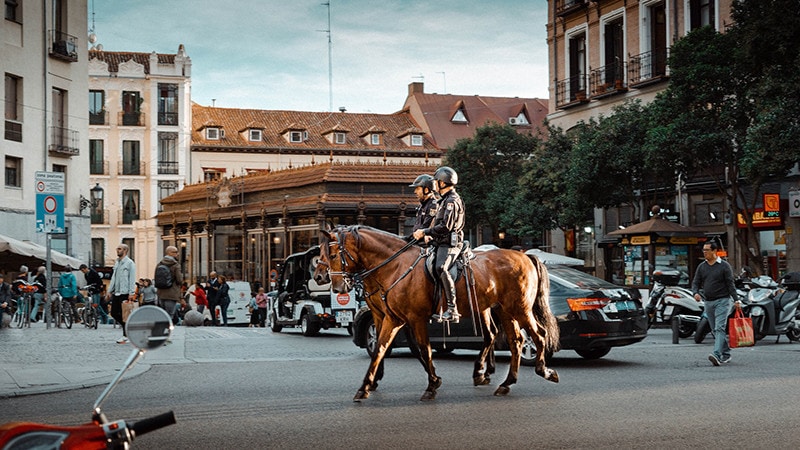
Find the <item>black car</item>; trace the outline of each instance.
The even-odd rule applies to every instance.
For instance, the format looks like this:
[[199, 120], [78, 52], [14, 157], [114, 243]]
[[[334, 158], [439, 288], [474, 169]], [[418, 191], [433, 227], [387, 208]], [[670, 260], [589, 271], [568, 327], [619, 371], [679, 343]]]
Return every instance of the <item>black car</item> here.
[[[596, 359], [605, 356], [613, 347], [629, 345], [644, 340], [647, 332], [647, 322], [639, 290], [615, 285], [575, 269], [564, 266], [553, 265], [547, 267], [550, 281], [550, 307], [558, 322], [560, 330], [560, 344], [562, 350], [573, 350], [586, 359]], [[433, 321], [428, 328], [432, 347], [439, 352], [461, 349], [481, 349], [483, 340], [480, 335], [480, 327], [474, 327], [470, 311], [462, 311], [461, 323], [449, 325], [450, 333], [446, 333], [447, 326]], [[364, 305], [358, 312], [354, 321], [354, 343], [372, 355], [376, 349], [377, 337], [371, 311]], [[522, 354], [522, 364], [533, 365], [535, 352], [532, 340], [526, 336]], [[401, 330], [396, 337], [392, 347], [404, 347], [408, 345], [406, 333]], [[508, 350], [505, 336], [501, 329], [494, 347], [499, 350]]]

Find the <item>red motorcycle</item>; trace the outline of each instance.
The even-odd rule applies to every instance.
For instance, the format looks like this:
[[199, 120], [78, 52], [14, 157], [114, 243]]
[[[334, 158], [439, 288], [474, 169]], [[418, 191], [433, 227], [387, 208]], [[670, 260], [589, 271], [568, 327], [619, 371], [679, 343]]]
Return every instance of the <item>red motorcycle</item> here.
[[128, 449], [135, 437], [177, 423], [172, 411], [131, 423], [121, 420], [110, 422], [101, 410], [101, 405], [126, 372], [148, 351], [162, 346], [170, 336], [173, 329], [172, 320], [163, 309], [153, 306], [141, 306], [130, 315], [126, 324], [126, 329], [129, 340], [136, 347], [128, 358], [123, 368], [108, 385], [94, 404], [91, 422], [77, 426], [59, 426], [27, 422], [12, 422], [0, 426], [0, 449], [5, 450], [40, 449]]

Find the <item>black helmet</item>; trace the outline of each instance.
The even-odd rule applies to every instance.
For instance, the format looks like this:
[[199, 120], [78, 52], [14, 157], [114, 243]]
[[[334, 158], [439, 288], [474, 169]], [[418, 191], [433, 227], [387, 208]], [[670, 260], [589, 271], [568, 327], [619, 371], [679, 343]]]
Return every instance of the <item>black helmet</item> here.
[[417, 177], [412, 184], [409, 185], [409, 187], [422, 187], [424, 191], [426, 189], [430, 191], [433, 190], [433, 182], [434, 178], [427, 174], [422, 174]]
[[454, 169], [447, 166], [442, 166], [436, 170], [434, 176], [434, 180], [441, 181], [447, 185], [457, 185], [458, 181], [458, 176]]

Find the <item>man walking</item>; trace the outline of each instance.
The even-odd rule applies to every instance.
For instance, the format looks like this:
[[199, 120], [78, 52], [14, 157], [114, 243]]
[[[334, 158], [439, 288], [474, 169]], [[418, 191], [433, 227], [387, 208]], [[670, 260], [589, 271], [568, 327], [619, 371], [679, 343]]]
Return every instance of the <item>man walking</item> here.
[[[695, 276], [692, 285], [692, 291], [696, 300], [701, 301], [705, 297], [704, 306], [710, 327], [714, 335], [715, 343], [713, 352], [708, 357], [709, 361], [715, 366], [728, 363], [731, 359], [729, 340], [726, 330], [726, 323], [733, 304], [733, 299], [737, 296], [734, 282], [733, 271], [727, 262], [718, 257], [716, 252], [718, 248], [716, 242], [706, 242], [703, 247], [704, 261], [697, 267]], [[703, 295], [699, 294], [702, 289]]]
[[217, 273], [213, 271], [210, 272], [208, 281], [206, 284], [206, 289], [209, 311], [212, 319], [212, 326], [218, 326], [219, 324], [216, 314], [216, 308], [219, 304], [218, 293], [221, 284], [217, 278]]
[[119, 244], [116, 249], [118, 258], [113, 267], [113, 273], [110, 282], [107, 297], [111, 299], [111, 315], [122, 327], [123, 336], [116, 342], [122, 344], [129, 342], [128, 341], [122, 310], [122, 303], [135, 301], [136, 297], [136, 273], [135, 264], [132, 259], [128, 257], [129, 247], [125, 244]]
[[109, 323], [107, 303], [101, 299], [101, 293], [103, 289], [103, 285], [102, 278], [97, 271], [89, 267], [85, 264], [81, 264], [79, 269], [84, 275], [87, 290], [89, 290], [92, 302], [98, 304], [97, 310], [103, 324]]
[[[181, 301], [182, 270], [177, 258], [179, 252], [177, 247], [173, 246], [168, 246], [165, 250], [165, 255], [156, 268], [156, 274], [154, 277], [154, 283], [157, 291], [157, 295], [163, 309], [168, 313], [171, 318], [175, 315], [177, 303]], [[165, 275], [160, 275], [159, 271], [166, 270], [158, 266], [165, 266], [169, 271], [169, 280], [172, 283], [165, 283]]]

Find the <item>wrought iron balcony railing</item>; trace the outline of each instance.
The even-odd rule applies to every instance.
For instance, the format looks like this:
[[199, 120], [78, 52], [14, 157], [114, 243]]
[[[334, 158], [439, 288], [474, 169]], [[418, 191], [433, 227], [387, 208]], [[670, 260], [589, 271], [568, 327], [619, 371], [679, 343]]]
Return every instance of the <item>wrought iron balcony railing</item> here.
[[108, 112], [104, 110], [97, 112], [89, 111], [89, 125], [108, 125]]
[[178, 174], [178, 161], [158, 161], [158, 174]]
[[48, 150], [52, 153], [64, 156], [75, 156], [79, 155], [79, 131], [61, 127], [50, 127], [51, 131], [51, 142], [49, 145]]
[[576, 75], [556, 82], [556, 107], [561, 108], [575, 105], [588, 101], [586, 91], [586, 77], [582, 74], [580, 75]]
[[635, 86], [657, 82], [662, 80], [668, 77], [668, 68], [667, 64], [669, 49], [665, 49], [655, 50], [642, 53], [637, 55], [631, 56], [628, 65], [628, 77], [631, 85]]
[[123, 111], [118, 113], [118, 124], [125, 126], [145, 126], [145, 114], [141, 112], [125, 112]]
[[50, 34], [51, 40], [50, 55], [57, 58], [67, 61], [74, 62], [78, 62], [77, 38], [61, 31], [51, 30]]
[[118, 175], [143, 175], [146, 173], [145, 168], [145, 163], [142, 161], [122, 161], [118, 163]]

